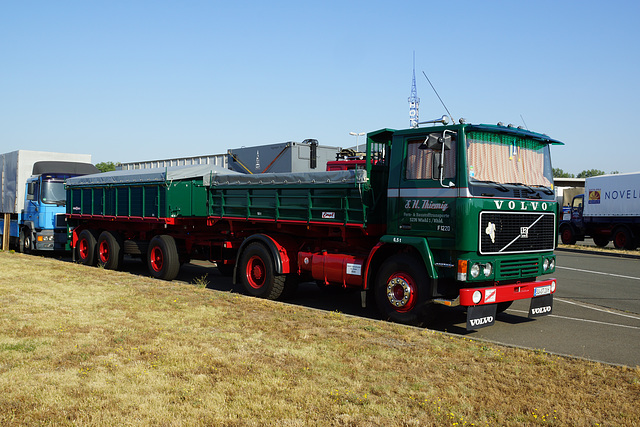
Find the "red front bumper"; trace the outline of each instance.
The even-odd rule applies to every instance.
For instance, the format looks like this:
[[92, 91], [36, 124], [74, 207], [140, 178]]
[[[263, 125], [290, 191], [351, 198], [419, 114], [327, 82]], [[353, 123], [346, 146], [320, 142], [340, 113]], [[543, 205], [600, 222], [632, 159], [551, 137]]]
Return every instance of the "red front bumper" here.
[[[542, 281], [528, 282], [480, 288], [466, 288], [460, 290], [460, 305], [465, 306], [483, 305], [532, 298], [532, 297], [555, 293], [556, 287], [556, 279], [549, 279]], [[550, 289], [547, 293], [547, 285]]]

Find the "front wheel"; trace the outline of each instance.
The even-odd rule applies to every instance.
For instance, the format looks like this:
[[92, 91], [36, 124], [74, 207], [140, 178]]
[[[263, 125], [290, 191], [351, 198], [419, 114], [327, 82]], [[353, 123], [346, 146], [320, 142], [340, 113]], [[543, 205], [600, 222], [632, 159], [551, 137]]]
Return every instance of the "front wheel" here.
[[378, 272], [375, 283], [375, 297], [378, 308], [384, 318], [394, 322], [419, 326], [425, 325], [432, 320], [434, 312], [433, 305], [429, 298], [429, 278], [424, 264], [413, 256], [405, 254], [397, 254], [385, 261]]
[[247, 293], [253, 296], [274, 300], [280, 297], [283, 291], [285, 282], [285, 276], [275, 274], [275, 267], [270, 253], [266, 247], [259, 243], [255, 242], [248, 245], [241, 255], [240, 261], [237, 272], [240, 281], [244, 287]]
[[31, 236], [31, 232], [30, 230], [25, 228], [20, 231], [19, 236], [19, 240], [18, 249], [19, 253], [30, 253], [31, 251], [31, 244], [32, 240]]
[[576, 238], [575, 233], [572, 228], [571, 226], [565, 225], [560, 229], [562, 243], [566, 245], [573, 245], [575, 244], [577, 239]]
[[180, 267], [180, 260], [175, 241], [173, 237], [166, 235], [160, 235], [153, 238], [150, 243], [147, 253], [147, 261], [150, 274], [155, 278], [169, 281], [174, 279], [178, 275]]

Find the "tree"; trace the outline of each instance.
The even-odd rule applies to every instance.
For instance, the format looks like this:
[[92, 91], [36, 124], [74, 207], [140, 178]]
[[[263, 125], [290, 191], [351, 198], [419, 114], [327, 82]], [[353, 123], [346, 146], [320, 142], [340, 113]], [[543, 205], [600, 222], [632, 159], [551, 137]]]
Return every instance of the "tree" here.
[[566, 172], [559, 168], [553, 168], [553, 174], [554, 178], [573, 178], [575, 177], [574, 174], [573, 174]]
[[585, 170], [581, 172], [577, 175], [577, 178], [587, 178], [601, 175], [605, 175], [605, 172], [601, 170], [593, 169], [589, 169], [591, 170]]
[[116, 171], [116, 166], [113, 162], [109, 161], [110, 162], [103, 162], [97, 163], [95, 166], [102, 172]]

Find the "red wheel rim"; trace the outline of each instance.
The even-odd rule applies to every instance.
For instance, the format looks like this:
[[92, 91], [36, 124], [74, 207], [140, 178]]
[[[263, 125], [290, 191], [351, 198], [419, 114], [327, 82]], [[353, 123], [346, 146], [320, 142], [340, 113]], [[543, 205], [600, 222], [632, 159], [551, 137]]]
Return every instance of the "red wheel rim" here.
[[615, 236], [615, 242], [616, 246], [620, 248], [624, 248], [626, 244], [626, 235], [622, 232], [618, 232]]
[[163, 254], [161, 249], [157, 247], [153, 247], [151, 251], [150, 258], [151, 265], [154, 271], [159, 272], [162, 270], [163, 266]]
[[408, 312], [414, 308], [417, 300], [416, 295], [416, 285], [413, 278], [403, 273], [398, 273], [391, 276], [387, 282], [387, 298], [393, 309], [398, 312]]
[[571, 238], [571, 231], [566, 229], [565, 229], [562, 234], [562, 238], [564, 242], [570, 242]]
[[249, 259], [246, 268], [246, 275], [248, 283], [251, 287], [255, 289], [259, 289], [264, 286], [266, 279], [266, 268], [264, 263], [259, 256], [254, 256]]
[[99, 245], [99, 257], [101, 262], [104, 263], [108, 262], [109, 258], [109, 247], [106, 241], [102, 241]]
[[79, 243], [79, 255], [82, 260], [87, 259], [89, 251], [88, 248], [88, 244], [86, 239], [81, 239]]

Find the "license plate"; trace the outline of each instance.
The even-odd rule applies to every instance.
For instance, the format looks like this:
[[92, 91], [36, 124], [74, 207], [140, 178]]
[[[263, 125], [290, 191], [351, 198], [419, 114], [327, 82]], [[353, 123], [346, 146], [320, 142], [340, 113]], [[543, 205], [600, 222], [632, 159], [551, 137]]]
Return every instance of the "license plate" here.
[[551, 285], [546, 285], [548, 286], [543, 286], [534, 288], [534, 297], [551, 294]]

